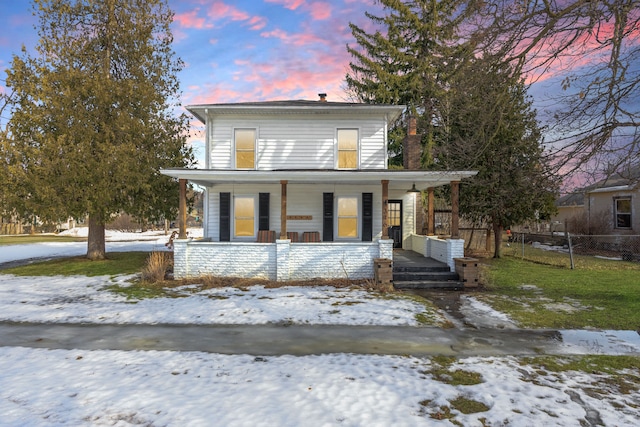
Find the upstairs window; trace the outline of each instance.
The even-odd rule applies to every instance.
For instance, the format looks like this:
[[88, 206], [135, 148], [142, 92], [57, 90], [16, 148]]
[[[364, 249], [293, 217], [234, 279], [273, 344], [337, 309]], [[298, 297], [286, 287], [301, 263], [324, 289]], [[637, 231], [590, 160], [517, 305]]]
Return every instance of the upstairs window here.
[[235, 165], [236, 169], [255, 169], [255, 165], [256, 129], [235, 129], [235, 133], [234, 137], [235, 141]]
[[615, 210], [615, 228], [626, 229], [630, 229], [632, 224], [631, 215], [631, 198], [614, 198]]
[[357, 129], [338, 129], [337, 134], [337, 169], [358, 169], [358, 155], [359, 137]]
[[338, 238], [358, 238], [358, 197], [337, 197], [337, 220]]

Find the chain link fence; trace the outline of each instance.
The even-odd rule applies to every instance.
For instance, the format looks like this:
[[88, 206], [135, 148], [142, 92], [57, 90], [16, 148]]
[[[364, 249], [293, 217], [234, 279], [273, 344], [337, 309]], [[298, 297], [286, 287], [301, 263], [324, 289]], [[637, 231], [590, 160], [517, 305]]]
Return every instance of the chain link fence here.
[[505, 238], [502, 255], [516, 257], [540, 263], [571, 268], [587, 267], [594, 259], [640, 262], [640, 235], [581, 235], [575, 234], [546, 235], [531, 233], [514, 233], [511, 237]]

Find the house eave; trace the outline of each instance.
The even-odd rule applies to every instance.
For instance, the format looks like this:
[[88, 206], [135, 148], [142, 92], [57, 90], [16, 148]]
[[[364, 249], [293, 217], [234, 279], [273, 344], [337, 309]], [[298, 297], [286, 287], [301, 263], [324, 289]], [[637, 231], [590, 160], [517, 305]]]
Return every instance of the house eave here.
[[477, 171], [448, 171], [380, 170], [277, 170], [265, 171], [193, 169], [163, 169], [160, 173], [174, 178], [187, 180], [202, 186], [212, 186], [218, 184], [278, 184], [285, 180], [290, 184], [309, 184], [322, 183], [345, 184], [377, 184], [386, 179], [389, 183], [389, 189], [399, 189], [408, 190], [414, 183], [418, 189], [425, 190], [430, 187], [437, 187], [477, 175]]
[[598, 193], [604, 193], [622, 191], [631, 191], [633, 190], [633, 186], [629, 185], [622, 185], [618, 186], [604, 187], [595, 189], [588, 192], [589, 194]]
[[336, 113], [343, 114], [348, 113], [349, 115], [358, 114], [383, 114], [387, 116], [389, 122], [395, 120], [405, 109], [406, 105], [382, 105], [354, 103], [343, 103], [308, 101], [293, 101], [291, 102], [219, 104], [209, 104], [189, 105], [184, 107], [199, 120], [203, 123], [206, 123], [206, 118], [208, 114], [220, 115], [262, 115], [266, 114], [270, 115], [295, 114], [329, 114]]

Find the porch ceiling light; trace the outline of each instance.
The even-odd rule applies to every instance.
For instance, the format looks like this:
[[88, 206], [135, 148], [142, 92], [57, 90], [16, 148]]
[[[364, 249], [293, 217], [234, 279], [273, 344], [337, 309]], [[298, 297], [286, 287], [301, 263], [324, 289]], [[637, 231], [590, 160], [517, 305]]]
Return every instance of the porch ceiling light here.
[[420, 193], [421, 191], [416, 188], [415, 183], [413, 183], [412, 188], [408, 190], [407, 189], [407, 193]]

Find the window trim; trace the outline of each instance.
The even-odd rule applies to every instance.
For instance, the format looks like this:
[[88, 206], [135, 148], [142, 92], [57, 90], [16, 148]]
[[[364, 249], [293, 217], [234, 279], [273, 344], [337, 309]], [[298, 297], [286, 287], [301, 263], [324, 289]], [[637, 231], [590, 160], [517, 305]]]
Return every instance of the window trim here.
[[[619, 196], [613, 198], [614, 206], [613, 205], [614, 211], [614, 229], [629, 230], [633, 229], [632, 215], [633, 211], [632, 204], [632, 196]], [[618, 201], [624, 201], [629, 201], [629, 213], [618, 213]], [[618, 219], [620, 215], [628, 216], [629, 220], [629, 226], [618, 226]]]
[[[256, 195], [241, 194], [239, 195], [233, 195], [233, 200], [231, 204], [231, 215], [232, 223], [231, 238], [236, 241], [249, 240], [255, 240], [257, 237], [257, 230], [259, 219], [257, 216], [257, 210]], [[238, 236], [237, 231], [236, 203], [236, 201], [239, 199], [251, 199], [253, 203], [253, 234], [250, 236]]]
[[[360, 170], [361, 141], [361, 132], [360, 128], [356, 127], [343, 127], [339, 128], [336, 128], [335, 139], [335, 170]], [[356, 166], [353, 168], [348, 168], [340, 167], [340, 156], [339, 137], [340, 131], [356, 131], [356, 147], [354, 151], [356, 152]]]
[[[362, 204], [361, 195], [356, 195], [344, 194], [335, 196], [335, 219], [334, 223], [335, 231], [335, 240], [348, 241], [359, 241], [361, 238], [362, 214], [361, 210], [362, 208]], [[341, 217], [340, 214], [340, 199], [356, 199], [355, 216], [346, 216], [343, 218], [355, 218], [356, 220], [355, 229], [356, 235], [347, 237], [343, 236], [340, 236], [340, 228], [339, 226]]]
[[[257, 162], [258, 140], [258, 128], [252, 127], [238, 127], [233, 129], [233, 148], [232, 152], [233, 160], [233, 165], [234, 169], [239, 170], [257, 170]], [[254, 133], [253, 158], [253, 168], [242, 168], [238, 167], [238, 163], [237, 159], [238, 151], [236, 140], [236, 135], [237, 131], [253, 131]], [[243, 151], [247, 152], [250, 150], [245, 150]]]

